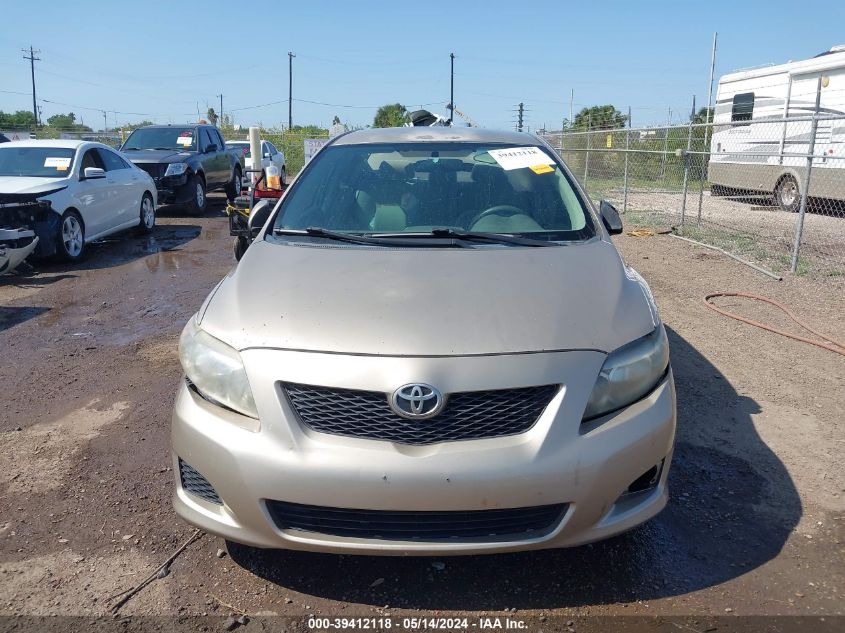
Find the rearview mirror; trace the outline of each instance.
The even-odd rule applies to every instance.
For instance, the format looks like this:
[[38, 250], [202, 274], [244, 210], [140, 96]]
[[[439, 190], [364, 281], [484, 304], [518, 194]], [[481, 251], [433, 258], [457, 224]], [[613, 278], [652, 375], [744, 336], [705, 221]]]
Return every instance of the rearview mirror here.
[[209, 153], [218, 151], [218, 147], [216, 143], [212, 143], [208, 145], [207, 144], [205, 151], [207, 153]]
[[101, 179], [106, 177], [106, 173], [104, 169], [95, 167], [86, 167], [84, 170], [84, 179]]
[[600, 215], [603, 223], [609, 234], [614, 235], [623, 233], [623, 226], [621, 218], [617, 210], [613, 205], [606, 201], [602, 200], [600, 204]]

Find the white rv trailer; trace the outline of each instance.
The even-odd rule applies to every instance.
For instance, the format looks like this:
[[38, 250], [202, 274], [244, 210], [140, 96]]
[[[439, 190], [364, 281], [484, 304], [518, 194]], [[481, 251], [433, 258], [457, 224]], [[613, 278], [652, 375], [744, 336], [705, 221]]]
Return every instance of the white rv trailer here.
[[815, 114], [818, 118], [813, 156], [822, 157], [814, 159], [809, 195], [816, 198], [845, 200], [845, 44], [810, 59], [731, 73], [719, 78], [708, 174], [712, 195], [729, 195], [731, 190], [773, 194], [776, 203], [786, 210], [795, 211], [799, 209], [811, 138], [812, 118]]

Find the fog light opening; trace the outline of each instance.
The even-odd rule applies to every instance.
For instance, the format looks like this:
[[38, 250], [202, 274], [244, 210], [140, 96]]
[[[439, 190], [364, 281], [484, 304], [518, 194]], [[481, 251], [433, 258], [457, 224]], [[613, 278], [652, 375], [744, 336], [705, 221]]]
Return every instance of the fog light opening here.
[[218, 505], [223, 505], [222, 501], [214, 488], [207, 479], [179, 457], [178, 462], [182, 487], [185, 491], [210, 503]]
[[658, 485], [665, 460], [661, 460], [661, 462], [652, 467], [633, 481], [622, 495], [627, 495], [640, 493], [652, 490]]

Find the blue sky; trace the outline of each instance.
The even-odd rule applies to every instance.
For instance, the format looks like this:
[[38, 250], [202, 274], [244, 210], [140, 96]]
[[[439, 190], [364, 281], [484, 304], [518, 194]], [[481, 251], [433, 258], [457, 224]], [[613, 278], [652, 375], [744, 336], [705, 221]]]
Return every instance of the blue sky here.
[[287, 123], [288, 51], [294, 51], [294, 124], [329, 124], [335, 114], [351, 124], [371, 124], [377, 105], [393, 102], [444, 112], [449, 96], [449, 52], [455, 52], [455, 101], [458, 108], [486, 127], [513, 127], [517, 102], [525, 102], [529, 127], [558, 127], [569, 112], [570, 89], [574, 89], [575, 112], [584, 106], [611, 103], [624, 112], [631, 105], [634, 126], [665, 121], [670, 107], [674, 122], [687, 117], [693, 93], [706, 104], [712, 33], [719, 32], [716, 75], [740, 68], [809, 57], [845, 41], [845, 2], [819, 0], [801, 16], [801, 4], [783, 1], [703, 2], [662, 1], [542, 2], [375, 2], [370, 0], [301, 2], [104, 2], [79, 0], [71, 5], [50, 0], [38, 3], [4, 2], [0, 48], [0, 110], [31, 109], [29, 62], [22, 59], [20, 49], [31, 44], [42, 52], [36, 66], [37, 91], [44, 117], [71, 110], [93, 127], [102, 128], [105, 109], [109, 125], [143, 119], [179, 122], [191, 120], [224, 97], [224, 107], [241, 125]]

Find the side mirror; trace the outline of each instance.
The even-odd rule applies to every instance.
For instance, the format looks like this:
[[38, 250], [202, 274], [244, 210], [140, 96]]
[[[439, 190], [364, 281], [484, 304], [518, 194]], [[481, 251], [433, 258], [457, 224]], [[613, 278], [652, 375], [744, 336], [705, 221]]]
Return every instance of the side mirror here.
[[273, 207], [268, 200], [262, 199], [256, 203], [250, 212], [248, 220], [248, 226], [251, 239], [256, 238], [267, 221], [273, 209]]
[[212, 143], [208, 145], [207, 144], [205, 151], [205, 153], [210, 153], [218, 151], [218, 147], [216, 143]]
[[602, 200], [600, 204], [600, 215], [603, 223], [609, 234], [614, 235], [623, 233], [623, 226], [621, 218], [617, 210], [613, 205], [606, 201]]
[[269, 152], [265, 152], [263, 156], [265, 158], [271, 158], [271, 154]]
[[84, 169], [84, 179], [101, 179], [106, 177], [106, 173], [104, 169], [95, 167], [88, 167]]

